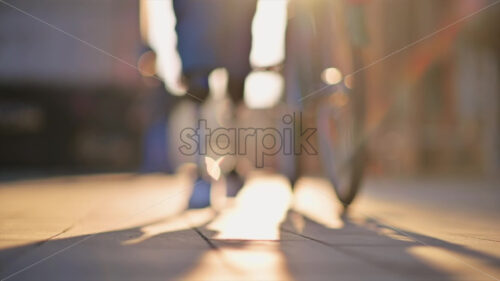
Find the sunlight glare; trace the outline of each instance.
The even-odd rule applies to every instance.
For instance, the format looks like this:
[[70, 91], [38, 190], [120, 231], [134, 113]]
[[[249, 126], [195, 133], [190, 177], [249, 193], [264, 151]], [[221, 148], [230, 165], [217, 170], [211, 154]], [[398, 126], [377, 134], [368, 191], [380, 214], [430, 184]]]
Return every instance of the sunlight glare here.
[[341, 207], [337, 200], [332, 187], [327, 180], [316, 178], [304, 178], [296, 183], [293, 209], [310, 219], [328, 228], [338, 229], [343, 227], [343, 222], [340, 217]]
[[250, 61], [253, 66], [264, 67], [279, 64], [284, 60], [285, 54], [285, 33], [287, 18], [287, 0], [275, 0], [271, 1], [263, 0], [259, 0], [258, 3], [252, 26], [252, 48], [250, 56]]
[[205, 163], [207, 172], [209, 176], [215, 180], [217, 180], [219, 179], [221, 174], [220, 163], [223, 161], [224, 157], [220, 157], [219, 159], [215, 160], [212, 158], [208, 156], [206, 156], [205, 159]]
[[243, 280], [293, 280], [289, 272], [284, 254], [279, 250], [279, 245], [274, 243], [263, 245], [258, 245], [243, 241], [238, 243], [238, 247], [222, 247], [217, 251], [208, 251], [201, 257], [194, 268], [189, 272], [178, 279], [181, 280], [230, 280], [234, 281]]
[[268, 108], [276, 105], [279, 101], [283, 91], [284, 85], [283, 77], [279, 74], [274, 72], [266, 71], [261, 71], [257, 72], [253, 72], [249, 74], [245, 82], [245, 90], [244, 99], [247, 106], [254, 109], [261, 108]]
[[291, 203], [292, 197], [291, 187], [283, 176], [266, 176], [250, 179], [237, 196], [235, 202], [235, 206], [223, 211], [217, 219], [208, 226], [209, 229], [220, 232], [215, 237], [215, 239], [247, 240], [279, 240], [279, 227], [281, 223], [285, 218]]
[[150, 23], [148, 26], [149, 44], [154, 48], [157, 53], [158, 62], [157, 69], [158, 75], [163, 78], [168, 89], [175, 95], [182, 95], [185, 91], [179, 83], [179, 79], [181, 71], [181, 61], [178, 53], [176, 49], [177, 43], [177, 36], [175, 32], [175, 25], [176, 21], [171, 0], [165, 0], [163, 1], [148, 1], [147, 8], [147, 12]]
[[339, 69], [333, 67], [325, 69], [322, 73], [322, 79], [326, 84], [333, 85], [340, 83], [342, 80], [342, 74]]

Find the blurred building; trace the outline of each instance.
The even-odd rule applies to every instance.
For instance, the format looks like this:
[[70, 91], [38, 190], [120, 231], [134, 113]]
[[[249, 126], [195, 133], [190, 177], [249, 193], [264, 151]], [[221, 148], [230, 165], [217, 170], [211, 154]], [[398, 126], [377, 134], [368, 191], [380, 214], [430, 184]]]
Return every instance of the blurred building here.
[[[401, 0], [397, 1], [365, 1], [370, 38], [366, 61], [374, 61], [403, 48], [404, 50], [394, 54], [366, 70], [369, 77], [369, 125], [378, 130], [370, 145], [372, 172], [377, 173], [423, 174], [445, 173], [462, 175], [484, 173], [495, 175], [500, 171], [500, 81], [500, 6], [496, 5], [477, 13], [480, 9], [495, 1], [459, 0], [440, 1], [426, 0], [419, 1]], [[426, 38], [416, 44], [411, 44], [422, 38]], [[384, 121], [382, 116], [391, 116]]]
[[25, 166], [44, 167], [60, 166], [107, 167], [130, 167], [137, 162], [138, 147], [136, 143], [138, 138], [132, 118], [128, 113], [141, 80], [135, 67], [140, 50], [139, 13], [138, 0], [59, 0], [45, 1], [13, 0], [9, 2], [13, 7], [0, 3], [0, 111], [0, 166], [9, 167]]

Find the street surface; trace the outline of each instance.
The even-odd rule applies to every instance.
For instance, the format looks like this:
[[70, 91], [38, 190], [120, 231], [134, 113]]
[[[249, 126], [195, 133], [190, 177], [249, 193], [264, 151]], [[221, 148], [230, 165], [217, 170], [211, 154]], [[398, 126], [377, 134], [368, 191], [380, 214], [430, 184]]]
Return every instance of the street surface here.
[[367, 179], [361, 195], [346, 216], [342, 216], [331, 187], [321, 179], [305, 178], [299, 181], [293, 193], [283, 177], [272, 175], [258, 175], [251, 178], [236, 198], [231, 200], [215, 199], [215, 208], [184, 211], [188, 200], [190, 183], [183, 176], [108, 174], [4, 181], [0, 183], [0, 280], [296, 280], [500, 280], [500, 180], [447, 179]]

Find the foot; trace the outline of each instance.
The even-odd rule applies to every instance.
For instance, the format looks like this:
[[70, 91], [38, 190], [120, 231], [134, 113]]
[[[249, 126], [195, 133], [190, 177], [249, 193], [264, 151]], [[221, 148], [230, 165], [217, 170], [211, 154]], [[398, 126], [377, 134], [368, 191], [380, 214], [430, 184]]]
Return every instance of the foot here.
[[211, 204], [211, 199], [210, 201], [211, 193], [211, 186], [210, 182], [207, 181], [200, 177], [195, 181], [195, 182], [188, 206], [189, 209], [199, 209], [209, 207]]

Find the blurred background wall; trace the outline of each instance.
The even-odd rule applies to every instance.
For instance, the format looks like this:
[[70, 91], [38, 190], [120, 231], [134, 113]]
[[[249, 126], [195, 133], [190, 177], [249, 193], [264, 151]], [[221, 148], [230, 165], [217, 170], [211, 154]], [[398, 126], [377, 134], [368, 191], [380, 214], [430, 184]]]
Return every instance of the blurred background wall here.
[[414, 174], [497, 175], [500, 170], [500, 89], [499, 85], [500, 71], [500, 9], [497, 5], [473, 15], [477, 11], [495, 1], [469, 0], [418, 1], [404, 0], [388, 0], [384, 1], [365, 1], [370, 39], [366, 61], [376, 61], [397, 50], [404, 49], [366, 69], [370, 85], [368, 122], [374, 133], [370, 142], [370, 171], [374, 174], [410, 175]]
[[140, 79], [134, 67], [141, 47], [139, 29], [139, 13], [138, 0], [58, 0], [40, 1], [17, 0], [8, 2], [25, 12], [0, 4], [0, 168], [28, 167], [39, 168], [65, 168], [72, 167], [113, 169], [135, 166], [138, 158], [138, 134], [127, 116], [140, 86]]
[[[142, 46], [139, 28], [139, 0], [51, 0], [45, 1], [11, 0], [12, 4], [32, 15], [85, 41], [81, 42], [35, 19], [5, 5], [0, 5], [0, 168], [33, 167], [80, 167], [104, 169], [137, 167], [140, 156], [140, 128], [134, 108], [141, 88], [141, 79], [135, 67]], [[500, 16], [500, 6], [496, 5], [469, 18], [473, 13], [495, 1], [487, 0], [371, 0], [354, 2], [366, 6], [369, 38], [365, 61], [369, 63], [393, 54], [363, 71], [369, 76], [368, 113], [368, 129], [371, 135], [369, 146], [369, 173], [376, 175], [418, 175], [441, 174], [464, 175], [496, 175], [500, 170]], [[169, 82], [169, 74], [161, 72], [180, 63], [172, 52], [175, 45], [175, 34], [157, 27], [149, 30], [160, 59], [160, 73]], [[161, 7], [167, 7], [166, 1], [156, 1], [150, 16], [173, 26], [175, 19], [166, 17]], [[271, 26], [273, 22], [272, 17], [259, 26]], [[171, 40], [162, 45], [160, 40]], [[107, 56], [103, 51], [116, 57]]]

